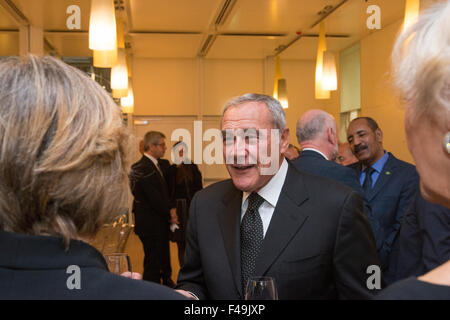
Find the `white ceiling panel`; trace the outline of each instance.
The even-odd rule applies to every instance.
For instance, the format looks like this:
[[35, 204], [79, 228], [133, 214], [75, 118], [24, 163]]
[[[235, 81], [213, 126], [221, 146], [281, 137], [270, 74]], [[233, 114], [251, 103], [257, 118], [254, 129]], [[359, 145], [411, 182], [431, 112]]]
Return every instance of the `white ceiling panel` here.
[[184, 34], [180, 35], [176, 34], [131, 34], [132, 42], [132, 50], [134, 57], [141, 58], [195, 58], [203, 38], [203, 34]]
[[264, 59], [266, 56], [273, 55], [273, 49], [282, 43], [286, 42], [286, 37], [242, 36], [218, 36], [208, 53], [206, 58], [219, 59]]
[[293, 34], [311, 26], [319, 17], [317, 13], [323, 9], [327, 5], [335, 6], [342, 0], [245, 0], [236, 2], [231, 15], [220, 30], [225, 30], [231, 32], [244, 32], [267, 33], [273, 32], [278, 33], [288, 33]]
[[222, 0], [129, 0], [130, 5], [131, 25], [132, 30], [172, 31], [203, 31], [207, 29]]
[[[317, 37], [298, 37], [298, 33], [317, 36], [319, 20], [329, 13], [324, 19], [327, 35], [340, 37], [327, 37], [327, 43], [330, 50], [338, 51], [350, 45], [375, 30], [369, 30], [366, 25], [366, 21], [370, 14], [366, 12], [368, 6], [375, 4], [380, 7], [382, 28], [401, 19], [403, 15], [405, 0], [165, 0], [115, 0], [118, 8], [116, 12], [125, 18], [127, 24], [125, 31], [129, 33], [126, 39], [129, 44], [128, 52], [139, 58], [193, 58], [199, 56], [214, 59], [262, 59], [277, 53], [276, 48], [286, 47], [279, 56], [283, 59], [314, 59], [316, 54]], [[59, 54], [71, 56], [84, 55], [92, 56], [92, 52], [88, 48], [88, 37], [90, 6], [91, 0], [0, 0], [3, 5], [8, 3], [12, 4], [34, 25], [43, 27], [48, 42], [58, 50]], [[78, 5], [81, 10], [81, 30], [67, 30], [66, 22], [69, 15], [66, 11], [69, 5]], [[6, 14], [4, 8], [0, 6], [0, 29], [9, 30], [18, 28]], [[421, 3], [434, 3], [442, 0], [421, 0]], [[222, 9], [224, 13], [222, 21], [216, 21]], [[207, 45], [208, 35], [213, 41]]]

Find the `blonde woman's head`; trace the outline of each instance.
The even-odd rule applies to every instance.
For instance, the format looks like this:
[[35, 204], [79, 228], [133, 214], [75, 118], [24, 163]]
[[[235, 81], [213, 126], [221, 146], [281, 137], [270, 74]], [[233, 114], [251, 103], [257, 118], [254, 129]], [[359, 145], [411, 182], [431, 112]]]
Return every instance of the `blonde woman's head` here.
[[94, 236], [100, 226], [116, 217], [128, 203], [128, 133], [122, 122], [119, 108], [101, 87], [80, 71], [52, 57], [36, 57], [31, 55], [24, 58], [10, 58], [0, 62], [0, 230], [17, 233], [62, 236], [68, 244], [69, 239], [86, 238]]

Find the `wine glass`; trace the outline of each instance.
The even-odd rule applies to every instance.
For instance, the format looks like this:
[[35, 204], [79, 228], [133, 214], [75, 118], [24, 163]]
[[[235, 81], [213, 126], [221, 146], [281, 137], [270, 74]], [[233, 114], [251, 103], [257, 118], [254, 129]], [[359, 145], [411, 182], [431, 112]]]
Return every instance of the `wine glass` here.
[[121, 275], [125, 272], [132, 272], [131, 267], [130, 259], [128, 255], [125, 253], [111, 253], [109, 254], [105, 254], [104, 257], [107, 263], [109, 271], [113, 273]]
[[245, 296], [245, 300], [278, 300], [278, 296], [275, 279], [271, 277], [250, 277], [247, 282]]

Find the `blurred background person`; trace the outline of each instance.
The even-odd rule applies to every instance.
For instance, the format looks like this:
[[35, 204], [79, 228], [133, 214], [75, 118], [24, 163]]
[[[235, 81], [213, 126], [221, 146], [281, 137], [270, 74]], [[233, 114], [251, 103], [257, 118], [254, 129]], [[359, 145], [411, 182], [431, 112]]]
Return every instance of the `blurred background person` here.
[[[0, 268], [0, 299], [176, 299], [181, 296], [171, 290], [155, 284], [126, 278], [109, 272], [103, 255], [88, 243], [105, 223], [110, 223], [121, 214], [122, 208], [128, 206], [128, 156], [129, 134], [123, 124], [119, 108], [103, 89], [85, 74], [52, 57], [28, 56], [24, 58], [9, 58], [0, 62]], [[71, 282], [70, 275], [76, 276], [78, 271], [78, 281]], [[73, 274], [68, 271], [73, 266]]]
[[189, 154], [186, 143], [179, 141], [173, 147], [172, 151], [174, 155], [174, 163], [171, 168], [169, 175], [171, 180], [169, 184], [171, 187], [170, 194], [177, 206], [177, 214], [179, 223], [177, 228], [171, 232], [170, 237], [172, 241], [177, 243], [178, 251], [178, 255], [180, 266], [183, 266], [184, 262], [184, 255], [186, 244], [186, 228], [189, 215], [189, 207], [192, 199], [195, 193], [203, 188], [202, 179], [202, 175], [198, 168], [187, 156]]
[[289, 160], [292, 162], [293, 161], [298, 158], [300, 154], [300, 150], [295, 146], [291, 144], [289, 144], [288, 149], [284, 152], [284, 156]]
[[[395, 44], [392, 56], [394, 83], [406, 108], [405, 119], [405, 128], [408, 147], [416, 163], [418, 172], [420, 176], [420, 190], [425, 199], [441, 205], [450, 208], [450, 18], [450, 1], [432, 7], [429, 11], [421, 14], [417, 23], [409, 28], [400, 35]], [[397, 282], [380, 293], [379, 299], [450, 299], [450, 260], [440, 266], [417, 278], [413, 277]]]
[[337, 163], [346, 166], [357, 163], [359, 161], [352, 152], [351, 147], [350, 149], [349, 143], [345, 142], [347, 143], [338, 143], [338, 154], [336, 160]]
[[144, 153], [141, 159], [131, 166], [130, 183], [132, 193], [134, 197], [133, 206], [135, 217], [135, 232], [139, 237], [143, 245], [144, 253], [144, 266], [143, 279], [166, 285], [170, 287], [174, 286], [171, 276], [169, 237], [169, 223], [177, 223], [175, 204], [171, 200], [168, 187], [167, 175], [165, 175], [161, 166], [158, 160], [164, 156], [166, 149], [165, 136], [161, 132], [155, 131], [148, 131], [144, 137]]

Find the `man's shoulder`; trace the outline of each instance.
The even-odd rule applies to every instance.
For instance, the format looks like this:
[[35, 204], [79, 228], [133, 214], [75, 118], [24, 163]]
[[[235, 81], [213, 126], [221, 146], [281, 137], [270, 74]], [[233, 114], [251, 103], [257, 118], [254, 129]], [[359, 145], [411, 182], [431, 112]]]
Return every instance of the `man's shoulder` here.
[[294, 167], [288, 171], [287, 182], [288, 183], [287, 188], [292, 188], [297, 189], [299, 183], [302, 183], [308, 191], [312, 194], [317, 194], [330, 196], [330, 194], [336, 195], [343, 196], [347, 195], [354, 190], [346, 184], [332, 177], [323, 175], [319, 175], [309, 172], [297, 169], [298, 168]]
[[325, 178], [332, 179], [350, 186], [353, 188], [358, 185], [357, 177], [354, 169], [347, 167], [345, 167], [332, 161], [327, 160], [323, 158], [314, 158], [312, 163], [309, 159], [301, 160], [296, 165], [294, 162], [294, 166], [301, 171], [302, 171]]
[[389, 157], [386, 164], [388, 164], [388, 163], [394, 166], [394, 165], [401, 168], [408, 170], [412, 170], [415, 171], [416, 169], [415, 165], [412, 164], [408, 162], [401, 160], [397, 158], [391, 153], [389, 151]]
[[209, 185], [201, 190], [199, 190], [196, 194], [197, 197], [202, 198], [206, 197], [208, 198], [212, 196], [219, 196], [223, 195], [232, 190], [237, 191], [238, 191], [235, 187], [231, 179], [226, 179]]

